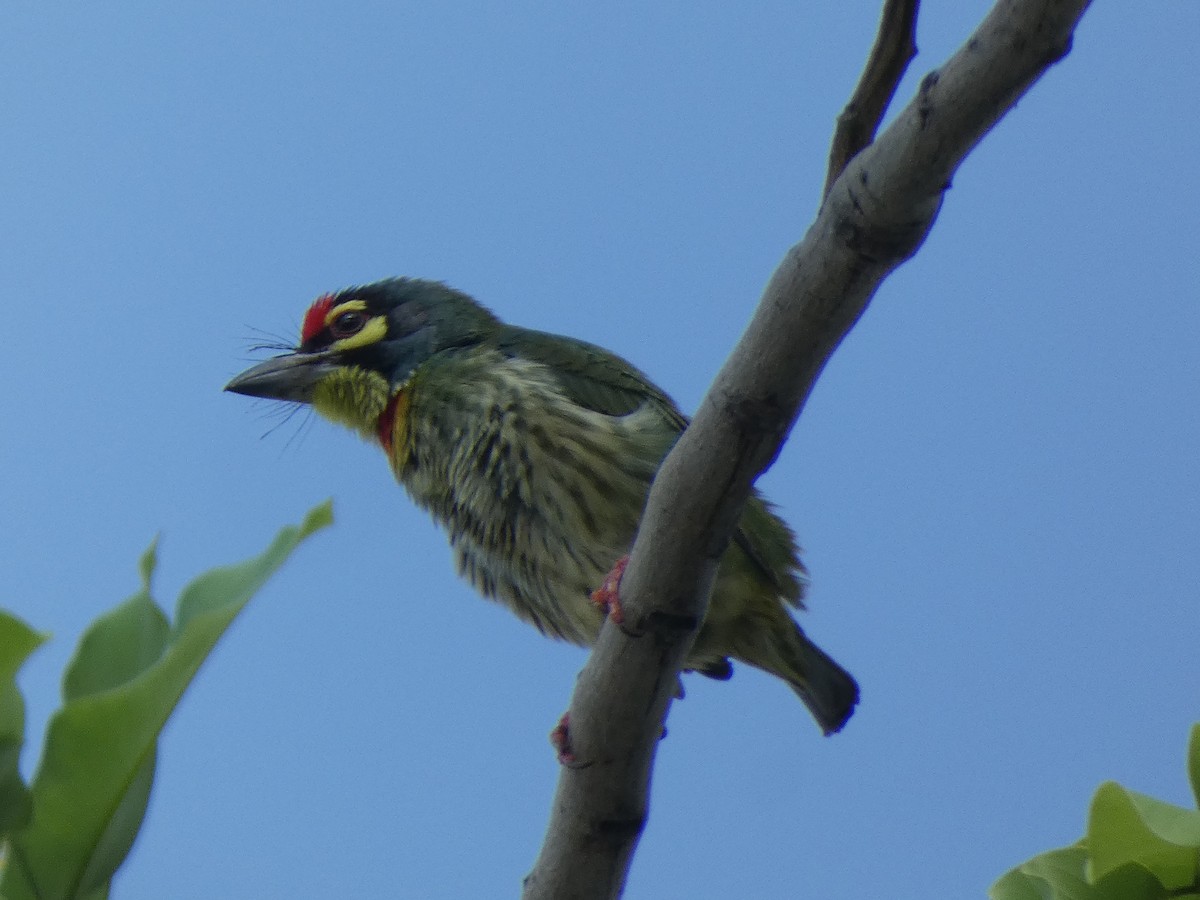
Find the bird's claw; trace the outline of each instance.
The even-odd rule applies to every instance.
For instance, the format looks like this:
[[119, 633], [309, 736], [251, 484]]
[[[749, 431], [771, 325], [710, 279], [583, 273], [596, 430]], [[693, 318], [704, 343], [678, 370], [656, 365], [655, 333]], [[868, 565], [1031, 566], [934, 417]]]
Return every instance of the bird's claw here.
[[587, 765], [579, 762], [571, 747], [569, 731], [570, 711], [564, 713], [556, 726], [550, 733], [549, 738], [551, 745], [555, 748], [558, 760], [560, 764], [569, 768], [583, 768]]
[[[555, 727], [549, 734], [550, 743], [555, 748], [559, 764], [569, 768], [586, 768], [589, 764], [580, 762], [571, 748], [569, 729], [570, 717], [570, 711], [564, 713]], [[667, 726], [662, 725], [659, 740], [666, 739], [668, 732]]]
[[619, 626], [624, 624], [624, 615], [619, 596], [619, 589], [622, 578], [630, 558], [626, 555], [617, 560], [599, 588], [592, 592], [591, 599], [613, 622]]
[[570, 748], [569, 731], [569, 719], [570, 715], [569, 711], [564, 713], [554, 729], [550, 732], [549, 739], [551, 744], [556, 750], [559, 762], [564, 765], [569, 765], [575, 761], [575, 757]]

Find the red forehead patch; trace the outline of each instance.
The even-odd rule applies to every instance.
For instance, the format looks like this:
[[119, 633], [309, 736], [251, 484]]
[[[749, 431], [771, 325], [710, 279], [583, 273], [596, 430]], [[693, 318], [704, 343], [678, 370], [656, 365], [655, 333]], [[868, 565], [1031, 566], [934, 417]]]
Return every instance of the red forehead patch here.
[[307, 343], [317, 335], [324, 327], [327, 314], [333, 305], [334, 299], [333, 294], [327, 294], [318, 298], [310, 307], [304, 317], [301, 336], [303, 343]]

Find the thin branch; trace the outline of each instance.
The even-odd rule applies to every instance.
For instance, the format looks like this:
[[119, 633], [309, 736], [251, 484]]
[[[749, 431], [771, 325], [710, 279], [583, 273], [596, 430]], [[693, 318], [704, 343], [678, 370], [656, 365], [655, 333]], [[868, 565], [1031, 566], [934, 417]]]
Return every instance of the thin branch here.
[[850, 160], [873, 141], [879, 125], [910, 62], [917, 54], [915, 34], [919, 0], [885, 0], [877, 36], [860, 79], [848, 103], [838, 118], [830, 152], [826, 180], [822, 195], [826, 197]]
[[967, 154], [1050, 66], [1068, 53], [1074, 29], [1090, 0], [1000, 0], [968, 42], [940, 69], [925, 76], [915, 98], [872, 144], [858, 154], [836, 181], [803, 241], [789, 250], [770, 281], [750, 325], [706, 395], [695, 418], [659, 470], [621, 588], [627, 632], [608, 621], [577, 683], [571, 706], [571, 745], [578, 764], [562, 769], [543, 848], [525, 884], [525, 898], [564, 900], [619, 897], [646, 815], [652, 762], [678, 673], [705, 612], [717, 564], [754, 479], [771, 463], [831, 353], [863, 312], [883, 279], [918, 249], [932, 226], [952, 176]]

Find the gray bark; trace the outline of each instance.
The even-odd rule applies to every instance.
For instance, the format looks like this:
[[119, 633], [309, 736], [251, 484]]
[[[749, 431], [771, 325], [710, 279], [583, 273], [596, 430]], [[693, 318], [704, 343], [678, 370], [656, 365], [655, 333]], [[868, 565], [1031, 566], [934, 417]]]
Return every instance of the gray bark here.
[[751, 323], [713, 383], [693, 421], [659, 471], [621, 588], [626, 621], [624, 630], [608, 621], [578, 682], [570, 706], [570, 739], [576, 762], [562, 770], [542, 851], [523, 888], [528, 900], [566, 900], [619, 897], [646, 816], [653, 759], [679, 671], [706, 608], [717, 564], [754, 479], [772, 462], [832, 351], [856, 322], [884, 278], [918, 250], [932, 226], [955, 171], [970, 151], [1050, 66], [1065, 56], [1088, 0], [1000, 0], [960, 51], [923, 79], [916, 97], [877, 139], [851, 160], [832, 186], [808, 234], [788, 251], [769, 282]]

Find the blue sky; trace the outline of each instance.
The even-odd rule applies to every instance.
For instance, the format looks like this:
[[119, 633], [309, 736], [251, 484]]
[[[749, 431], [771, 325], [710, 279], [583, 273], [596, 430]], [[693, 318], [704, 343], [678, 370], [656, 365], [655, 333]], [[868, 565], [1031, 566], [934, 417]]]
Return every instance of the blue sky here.
[[[776, 261], [802, 235], [817, 205], [831, 125], [859, 74], [879, 3], [512, 4], [11, 3], [0, 7], [0, 104], [4, 111], [0, 265], [10, 301], [1, 364], [7, 424], [0, 435], [0, 551], [8, 608], [55, 635], [23, 675], [36, 735], [57, 702], [58, 677], [85, 624], [135, 590], [137, 555], [161, 531], [160, 600], [165, 603], [199, 570], [248, 556], [315, 503], [334, 496], [338, 524], [310, 542], [235, 624], [168, 726], [146, 829], [115, 886], [118, 899], [513, 896], [539, 848], [558, 769], [545, 736], [566, 706], [584, 651], [546, 641], [456, 579], [444, 537], [393, 483], [380, 453], [327, 423], [274, 425], [268, 408], [219, 390], [246, 362], [254, 327], [292, 336], [310, 299], [330, 289], [400, 273], [447, 280], [516, 323], [587, 338], [629, 357], [691, 411], [736, 338]], [[691, 679], [658, 757], [649, 827], [632, 870], [628, 898], [975, 897], [1012, 864], [1079, 837], [1091, 792], [1105, 778], [1183, 804], [1185, 733], [1200, 716], [1195, 629], [1200, 560], [1198, 169], [1194, 47], [1200, 4], [1170, 0], [1146, 5], [1099, 4], [1085, 17], [1072, 52], [967, 159], [925, 249], [891, 278], [830, 364], [778, 462], [759, 483], [799, 531], [815, 581], [806, 629], [861, 680], [864, 702], [843, 734], [825, 740], [784, 685], [742, 668], [727, 685]], [[987, 3], [926, 2], [917, 57], [900, 97], [967, 37]]]

